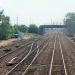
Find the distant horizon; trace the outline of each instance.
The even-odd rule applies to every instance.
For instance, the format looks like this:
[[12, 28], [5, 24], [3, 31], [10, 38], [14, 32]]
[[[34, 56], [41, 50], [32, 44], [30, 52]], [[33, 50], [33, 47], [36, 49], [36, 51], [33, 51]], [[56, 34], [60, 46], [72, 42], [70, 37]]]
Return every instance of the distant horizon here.
[[38, 26], [44, 24], [55, 24], [53, 23], [58, 24], [63, 24], [63, 19], [64, 19], [66, 14], [69, 12], [75, 12], [75, 0], [61, 0], [63, 1], [59, 0], [0, 0], [0, 9], [4, 9], [4, 14], [8, 16], [9, 16], [11, 21], [10, 22], [13, 26], [13, 24], [17, 24], [17, 16], [18, 18], [18, 24], [24, 24], [28, 26], [31, 24], [36, 24]]

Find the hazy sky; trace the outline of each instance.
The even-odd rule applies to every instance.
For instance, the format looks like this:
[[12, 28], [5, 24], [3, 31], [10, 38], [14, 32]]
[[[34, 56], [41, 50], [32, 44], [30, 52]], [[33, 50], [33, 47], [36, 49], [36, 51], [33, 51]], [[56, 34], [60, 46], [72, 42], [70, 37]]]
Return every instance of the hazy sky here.
[[34, 23], [39, 25], [40, 24], [50, 24], [54, 22], [59, 24], [61, 21], [62, 23], [62, 21], [64, 17], [67, 12], [75, 12], [75, 0], [0, 0], [0, 9], [4, 9], [5, 12], [4, 13], [9, 16], [10, 16], [11, 20], [11, 23], [14, 23], [12, 24], [16, 23], [16, 18], [18, 15], [18, 20], [20, 25], [21, 23], [24, 24], [29, 25], [27, 24]]

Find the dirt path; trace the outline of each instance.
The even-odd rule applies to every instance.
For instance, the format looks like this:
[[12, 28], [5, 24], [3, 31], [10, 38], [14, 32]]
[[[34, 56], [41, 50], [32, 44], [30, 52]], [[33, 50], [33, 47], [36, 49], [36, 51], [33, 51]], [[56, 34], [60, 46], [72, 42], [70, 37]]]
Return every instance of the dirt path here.
[[8, 40], [0, 40], [0, 47], [5, 46], [12, 44], [18, 40], [16, 39], [10, 39]]

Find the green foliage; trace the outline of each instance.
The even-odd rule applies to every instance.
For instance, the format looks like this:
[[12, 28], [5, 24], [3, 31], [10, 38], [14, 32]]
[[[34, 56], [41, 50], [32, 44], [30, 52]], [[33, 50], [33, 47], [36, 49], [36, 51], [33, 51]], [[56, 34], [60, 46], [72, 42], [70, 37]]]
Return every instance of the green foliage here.
[[19, 32], [19, 26], [18, 25], [14, 25], [13, 28], [15, 34], [18, 34]]
[[11, 33], [12, 29], [11, 31], [11, 26], [9, 22], [10, 20], [11, 19], [7, 16], [3, 15], [3, 12], [1, 10], [0, 14], [0, 18], [1, 22], [0, 27], [0, 39], [7, 39], [11, 38]]
[[34, 24], [31, 24], [29, 27], [28, 32], [31, 33], [36, 33], [37, 35], [38, 31], [38, 27]]
[[21, 32], [26, 33], [28, 29], [29, 28], [25, 25], [15, 25], [13, 26], [14, 32], [14, 33], [18, 33]]
[[69, 13], [65, 16], [64, 23], [66, 26], [66, 27], [71, 34], [74, 34], [75, 32], [75, 13]]
[[24, 33], [27, 32], [28, 28], [26, 25], [20, 25], [19, 27], [19, 31]]
[[0, 26], [0, 39], [6, 39], [11, 38], [11, 27], [9, 23], [9, 17], [8, 16], [4, 16], [4, 18], [2, 20], [2, 24]]
[[31, 24], [29, 27], [29, 28], [25, 25], [21, 24], [23, 25], [17, 25], [11, 26], [10, 21], [10, 17], [9, 16], [5, 16], [3, 12], [5, 11], [3, 10], [1, 10], [0, 13], [0, 39], [8, 39], [14, 36], [13, 35], [13, 34], [17, 34], [21, 32], [24, 33], [28, 32], [31, 33], [38, 33], [38, 28], [35, 24]]
[[0, 21], [2, 21], [3, 14], [4, 10], [1, 10], [0, 13]]

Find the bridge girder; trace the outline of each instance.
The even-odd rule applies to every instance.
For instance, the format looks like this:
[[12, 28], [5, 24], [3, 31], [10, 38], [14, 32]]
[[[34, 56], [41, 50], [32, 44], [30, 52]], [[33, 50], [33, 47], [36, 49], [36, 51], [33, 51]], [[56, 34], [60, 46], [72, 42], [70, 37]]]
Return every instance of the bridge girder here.
[[39, 30], [39, 34], [43, 34], [44, 33], [44, 29], [47, 28], [65, 28], [65, 25], [40, 25]]

